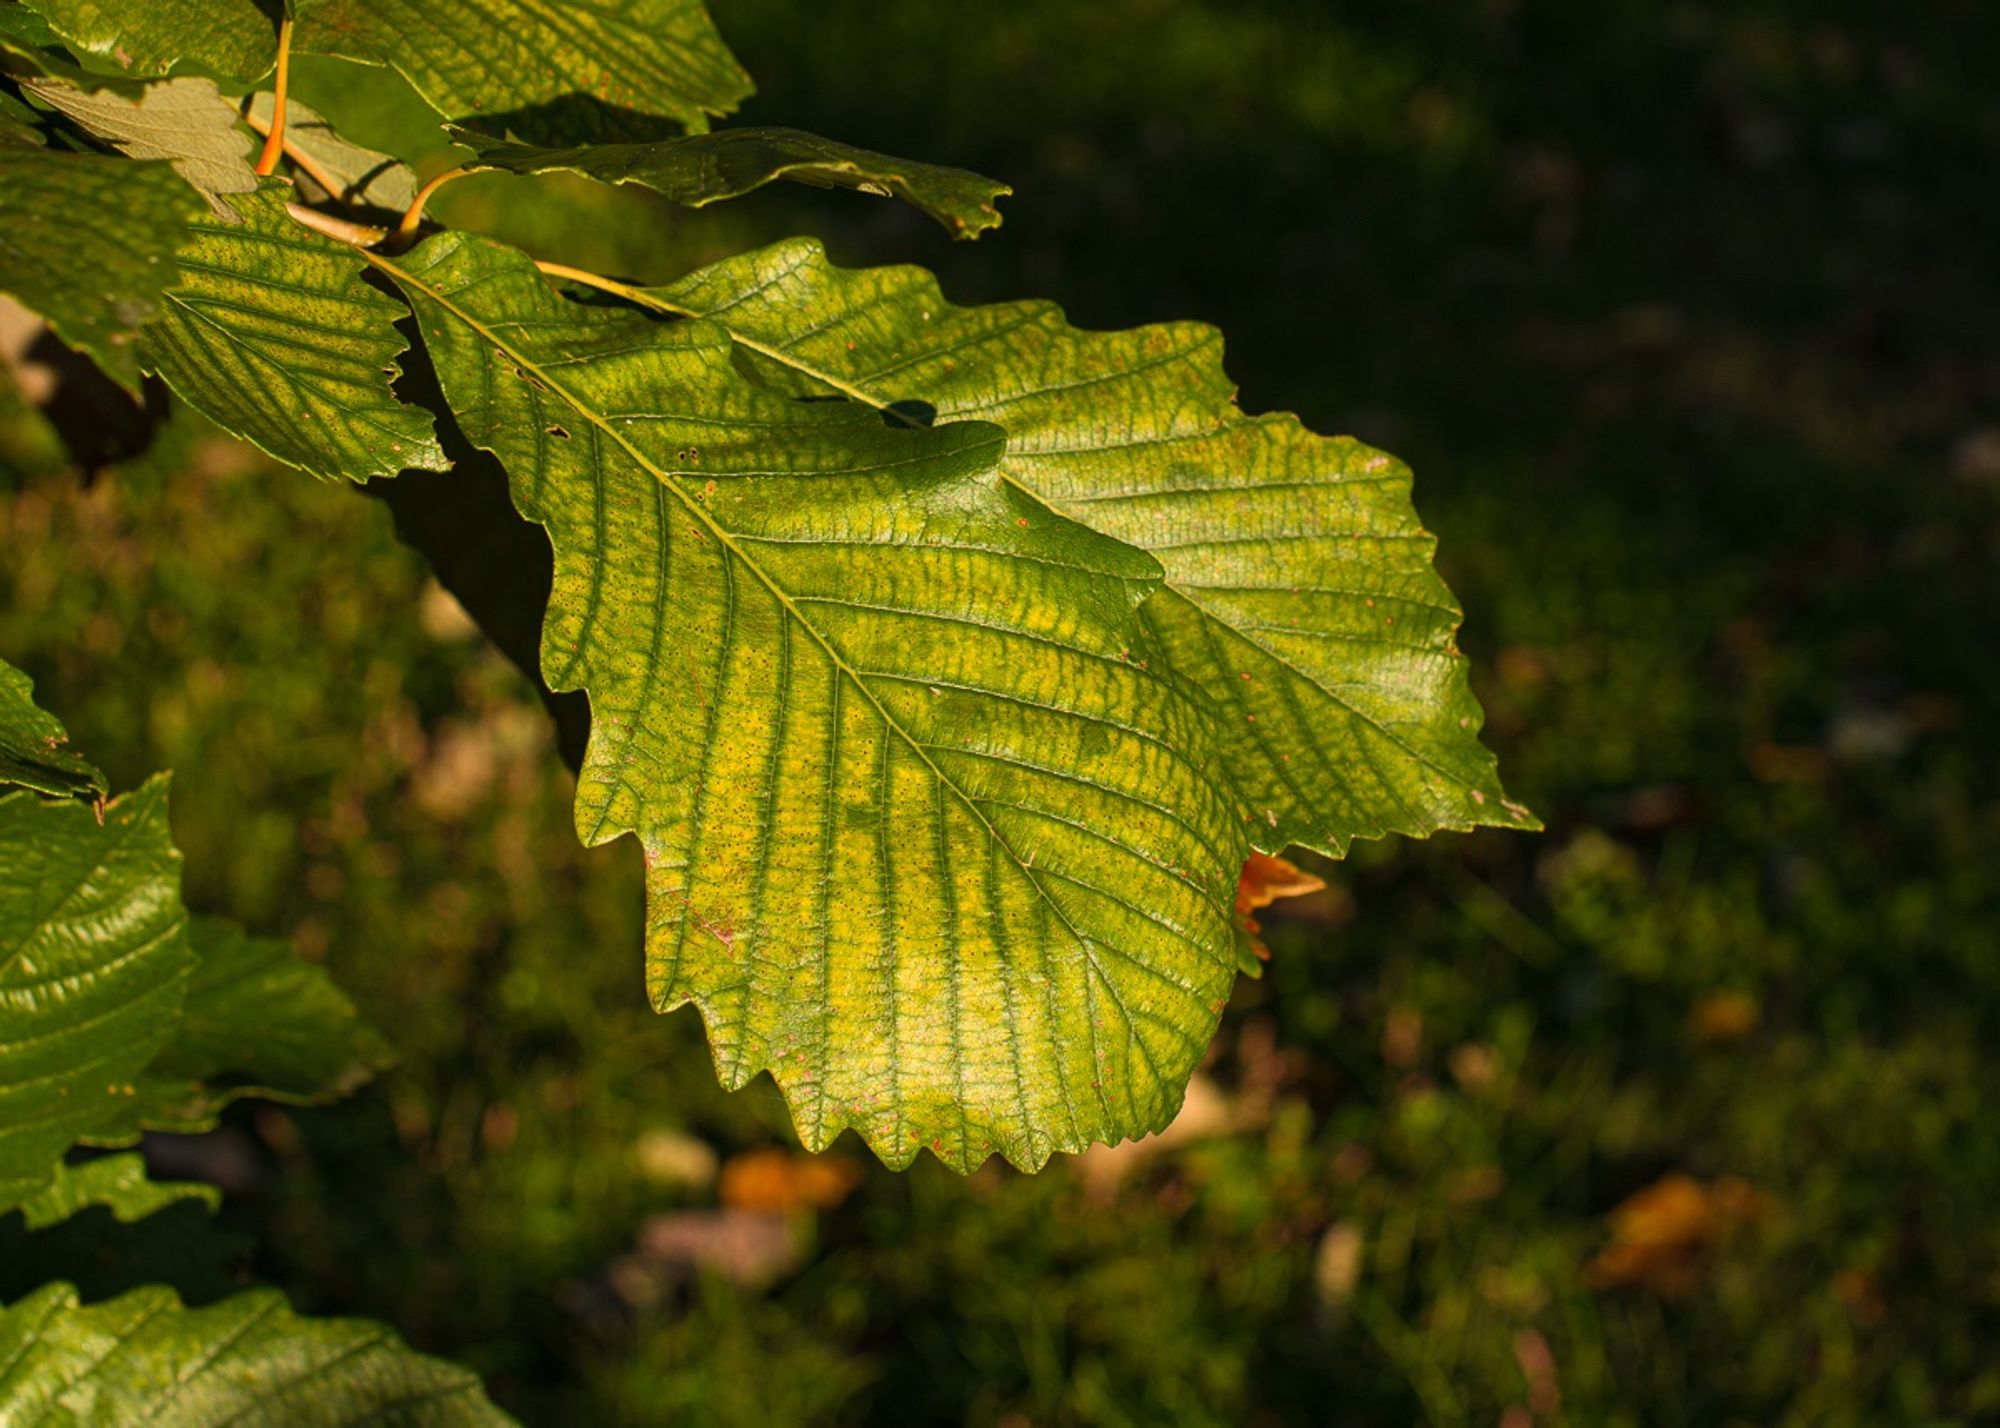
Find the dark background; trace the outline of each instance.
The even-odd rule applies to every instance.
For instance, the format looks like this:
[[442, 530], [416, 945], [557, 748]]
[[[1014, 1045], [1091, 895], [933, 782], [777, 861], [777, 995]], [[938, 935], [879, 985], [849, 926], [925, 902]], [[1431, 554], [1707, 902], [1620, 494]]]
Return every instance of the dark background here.
[[760, 1152], [795, 1145], [770, 1087], [720, 1094], [693, 1013], [653, 1018], [641, 996], [638, 861], [630, 846], [579, 850], [547, 722], [524, 681], [470, 632], [374, 503], [273, 469], [179, 415], [148, 456], [84, 482], [17, 423], [0, 499], [0, 644], [121, 786], [170, 765], [191, 901], [324, 956], [404, 1054], [403, 1068], [343, 1107], [298, 1113], [240, 1107], [215, 1138], [153, 1147], [156, 1163], [230, 1180], [227, 1220], [303, 1309], [370, 1314], [477, 1368], [529, 1423], [1444, 1424], [1968, 1424], [2000, 1421], [2000, 787], [1999, 372], [1994, 341], [2000, 97], [1975, 56], [2000, 53], [2000, 21], [1975, 3], [1282, 3], [1206, 0], [834, 5], [718, 0], [716, 17], [762, 89], [743, 114], [1011, 180], [1003, 229], [962, 246], [895, 204], [796, 190], [693, 216], [575, 184], [480, 179], [446, 190], [445, 218], [507, 231], [545, 255], [652, 278], [789, 231], [820, 232], [843, 262], [921, 261], [959, 302], [1049, 295], [1086, 327], [1195, 316], [1223, 327], [1245, 404], [1376, 441], [1406, 459], [1455, 591], [1504, 776], [1549, 831], [1362, 846], [1273, 930], [1270, 975], [1239, 989], [1181, 1139], [1152, 1153], [1057, 1163], [1041, 1176], [882, 1171], [850, 1139], [831, 1174]]

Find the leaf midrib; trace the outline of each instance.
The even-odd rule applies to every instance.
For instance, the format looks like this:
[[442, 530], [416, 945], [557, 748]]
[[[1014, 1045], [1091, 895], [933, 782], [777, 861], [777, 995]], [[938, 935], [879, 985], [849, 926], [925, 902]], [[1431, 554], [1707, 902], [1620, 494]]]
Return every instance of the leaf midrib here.
[[[987, 833], [1077, 943], [1100, 978], [1105, 978], [1093, 943], [1075, 925], [1064, 906], [1008, 842], [977, 802], [930, 757], [927, 747], [896, 720], [838, 648], [798, 609], [789, 592], [744, 551], [729, 532], [718, 525], [706, 507], [683, 489], [678, 480], [633, 446], [617, 428], [579, 399], [543, 368], [438, 290], [401, 267], [365, 250], [358, 250], [369, 263], [398, 280], [408, 282], [561, 395], [577, 413], [625, 451], [632, 460], [674, 494], [688, 512], [701, 524], [772, 593], [784, 609], [819, 645], [838, 671], [854, 684], [882, 720]], [[863, 398], [880, 411], [887, 407]]]
[[[1401, 735], [1311, 674], [1298, 668], [1288, 657], [1211, 611], [1197, 593], [1205, 587], [1181, 583], [1169, 571], [1161, 584], [1227, 631], [1315, 687], [1336, 705], [1436, 773], [1466, 789], [1479, 790], [1480, 785], [1412, 747]], [[837, 377], [783, 349], [742, 334], [724, 318], [666, 301], [646, 290], [620, 284], [618, 295], [685, 319], [718, 321], [738, 344], [838, 391], [914, 429], [920, 425], [863, 387]], [[1011, 475], [1002, 467], [999, 476], [1036, 499], [1060, 510], [1065, 503], [1053, 501]], [[1149, 555], [1165, 547], [1147, 547]], [[1405, 538], [1428, 539], [1427, 534]]]

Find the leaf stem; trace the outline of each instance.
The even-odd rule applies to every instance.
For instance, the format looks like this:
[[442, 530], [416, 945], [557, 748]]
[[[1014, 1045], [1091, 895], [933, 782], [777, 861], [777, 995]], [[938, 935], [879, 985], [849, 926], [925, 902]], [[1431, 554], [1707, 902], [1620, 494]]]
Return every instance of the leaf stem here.
[[536, 260], [534, 265], [546, 275], [577, 282], [622, 297], [639, 304], [656, 307], [661, 306], [640, 289], [588, 271], [556, 262]]
[[359, 224], [317, 211], [297, 202], [286, 202], [287, 211], [294, 220], [315, 231], [344, 243], [367, 249], [381, 242], [388, 236], [388, 231], [380, 227]]
[[[736, 344], [804, 374], [852, 400], [887, 414], [903, 426], [917, 425], [894, 406], [876, 395], [827, 371], [805, 365], [785, 350], [728, 327], [724, 327]], [[700, 319], [709, 315], [667, 301], [647, 290], [566, 265], [538, 260], [535, 265], [545, 274], [574, 281], [616, 295], [636, 305], [667, 316], [689, 319]], [[1003, 472], [1002, 479], [1019, 486], [1013, 477]]]
[[273, 117], [270, 129], [266, 132], [265, 143], [255, 166], [257, 176], [267, 176], [273, 173], [285, 148], [284, 142], [289, 72], [289, 51], [293, 26], [292, 19], [288, 16], [280, 21], [274, 87]]
[[456, 167], [440, 173], [425, 183], [418, 191], [391, 236], [390, 252], [400, 252], [414, 241], [427, 202], [436, 191], [447, 183], [467, 175], [471, 170], [464, 167]]
[[[315, 160], [286, 136], [281, 140], [284, 157], [297, 169], [315, 182], [335, 201], [346, 207], [352, 206], [339, 180], [330, 174]], [[247, 111], [244, 120], [257, 133], [268, 136], [273, 130], [272, 124]]]

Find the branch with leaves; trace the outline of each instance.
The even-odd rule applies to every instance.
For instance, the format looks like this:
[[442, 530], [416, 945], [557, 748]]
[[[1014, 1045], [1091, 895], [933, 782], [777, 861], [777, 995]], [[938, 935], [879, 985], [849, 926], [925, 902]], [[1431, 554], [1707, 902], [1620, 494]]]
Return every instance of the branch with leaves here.
[[[1461, 618], [1411, 504], [1409, 471], [1379, 450], [1237, 409], [1215, 331], [1192, 323], [1084, 333], [1045, 302], [955, 307], [921, 269], [838, 269], [809, 238], [726, 259], [667, 286], [640, 287], [428, 222], [428, 198], [463, 172], [573, 173], [698, 208], [780, 181], [853, 189], [909, 202], [962, 239], [998, 226], [1003, 183], [776, 128], [709, 129], [749, 85], [693, 0], [639, 0], [554, 11], [510, 0], [293, 0], [277, 31], [248, 0], [0, 3], [0, 283], [129, 388], [149, 372], [219, 425], [319, 479], [364, 482], [451, 468], [456, 442], [499, 462], [518, 517], [542, 529], [555, 555], [538, 661], [546, 686], [590, 701], [575, 820], [586, 843], [637, 837], [648, 865], [647, 984], [657, 1008], [699, 1007], [725, 1084], [773, 1076], [809, 1148], [852, 1128], [895, 1167], [927, 1149], [961, 1172], [998, 1153], [1018, 1166], [1159, 1129], [1173, 1116], [1240, 972], [1259, 968], [1237, 893], [1247, 858], [1296, 845], [1338, 858], [1354, 839], [1536, 822], [1498, 783], [1455, 634]], [[292, 51], [391, 66], [437, 111], [466, 158], [421, 185], [404, 160], [351, 143], [288, 89]], [[250, 89], [236, 102], [182, 63]]]

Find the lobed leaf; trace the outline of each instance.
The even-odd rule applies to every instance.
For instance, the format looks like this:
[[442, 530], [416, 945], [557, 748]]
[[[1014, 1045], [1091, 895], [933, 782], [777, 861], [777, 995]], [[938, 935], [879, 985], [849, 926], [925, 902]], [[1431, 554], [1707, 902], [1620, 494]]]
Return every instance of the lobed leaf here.
[[249, 83], [269, 72], [276, 58], [276, 27], [254, 0], [25, 0], [72, 49], [117, 73], [143, 79], [166, 74], [179, 63], [191, 64], [222, 77]]
[[1289, 415], [1244, 416], [1220, 364], [1221, 335], [1201, 324], [1179, 323], [1110, 334], [1074, 330], [1054, 305], [1030, 301], [964, 309], [947, 303], [930, 275], [916, 268], [836, 269], [815, 241], [799, 239], [713, 265], [672, 286], [632, 294], [660, 310], [723, 322], [743, 346], [750, 368], [779, 390], [840, 394], [882, 409], [907, 400], [934, 405], [938, 417], [994, 420], [1009, 433], [1002, 472], [1063, 513], [1158, 556], [1167, 579], [1142, 613], [1173, 670], [1205, 690], [1223, 715], [1224, 765], [1239, 815], [1256, 847], [1271, 852], [1296, 843], [1341, 856], [1353, 838], [1488, 826], [1538, 827], [1530, 812], [1507, 798], [1477, 734], [1483, 718], [1455, 640], [1462, 612], [1430, 562], [1434, 543], [1412, 509], [1408, 468], [1354, 439], [1318, 437]]
[[48, 803], [25, 791], [0, 798], [0, 993], [0, 1210], [21, 1201], [49, 1179], [55, 1162], [73, 1142], [109, 1117], [120, 1098], [133, 1096], [140, 1072], [170, 1038], [194, 964], [179, 895], [180, 872], [167, 821], [167, 778], [163, 775], [95, 810], [80, 802]]
[[74, 1287], [50, 1283], [0, 1314], [0, 1401], [8, 1421], [73, 1427], [144, 1422], [160, 1428], [208, 1428], [221, 1424], [283, 1424], [290, 1428], [340, 1428], [393, 1424], [408, 1428], [458, 1428], [509, 1423], [466, 1370], [413, 1352], [384, 1327], [358, 1320], [305, 1318], [294, 1313], [276, 1291], [250, 1291], [197, 1310], [184, 1307], [172, 1290], [152, 1285], [99, 1304], [81, 1306]]
[[447, 128], [454, 142], [473, 149], [476, 156], [465, 168], [524, 174], [569, 171], [610, 184], [634, 184], [653, 189], [677, 204], [696, 208], [749, 193], [779, 179], [823, 187], [842, 187], [905, 200], [937, 221], [956, 237], [970, 239], [1002, 222], [994, 200], [1012, 193], [1011, 187], [963, 169], [906, 161], [786, 128], [743, 128], [643, 143], [609, 143], [554, 149], [515, 143], [452, 124]]
[[63, 153], [29, 144], [0, 144], [0, 287], [40, 314], [67, 343], [88, 355], [109, 376], [136, 396], [141, 375], [136, 349], [140, 326], [158, 311], [164, 289], [175, 280], [174, 256], [203, 207], [200, 199], [165, 163], [135, 163], [107, 156]]
[[32, 77], [21, 80], [21, 87], [132, 160], [167, 160], [181, 177], [207, 199], [215, 217], [227, 224], [238, 222], [237, 212], [225, 197], [256, 191], [257, 178], [249, 161], [250, 138], [238, 125], [238, 113], [209, 80], [188, 78], [145, 86], [135, 100], [113, 88], [88, 90], [60, 79]]
[[657, 1007], [700, 1006], [724, 1083], [736, 1088], [767, 1068], [786, 1094], [805, 1144], [820, 1149], [851, 1124], [890, 1165], [906, 1165], [923, 1145], [963, 1171], [997, 1150], [1018, 1165], [1159, 1128], [1172, 1116], [1217, 1021], [1237, 960], [1231, 903], [1244, 847], [1210, 775], [1214, 754], [1207, 712], [1153, 671], [1132, 610], [1159, 578], [1156, 561], [1056, 514], [994, 475], [1003, 433], [981, 422], [912, 431], [852, 405], [798, 402], [742, 381], [724, 329], [565, 303], [522, 255], [489, 241], [445, 233], [385, 268], [409, 296], [446, 396], [467, 437], [504, 462], [519, 510], [548, 529], [556, 567], [541, 656], [550, 687], [588, 692], [593, 726], [576, 796], [579, 833], [589, 844], [636, 832], [648, 862], [648, 986]]
[[398, 70], [437, 111], [454, 120], [480, 114], [516, 114], [515, 128], [537, 141], [563, 143], [606, 137], [595, 127], [577, 128], [579, 111], [523, 114], [586, 95], [612, 111], [667, 118], [694, 132], [706, 128], [708, 116], [729, 113], [753, 90], [749, 79], [723, 43], [701, 0], [576, 0], [562, 6], [519, 0], [300, 0], [297, 50], [387, 65]]
[[33, 683], [26, 674], [0, 660], [0, 785], [16, 785], [53, 797], [105, 797], [109, 786], [100, 770], [67, 748], [68, 735], [60, 722], [33, 703]]
[[389, 385], [408, 343], [394, 325], [406, 309], [365, 281], [366, 263], [356, 250], [306, 229], [287, 216], [283, 185], [273, 184], [239, 202], [244, 221], [234, 227], [200, 222], [180, 262], [182, 283], [166, 295], [163, 312], [145, 331], [144, 364], [212, 420], [278, 459], [323, 479], [363, 482], [408, 468], [439, 470], [447, 464], [426, 411], [399, 401]]

